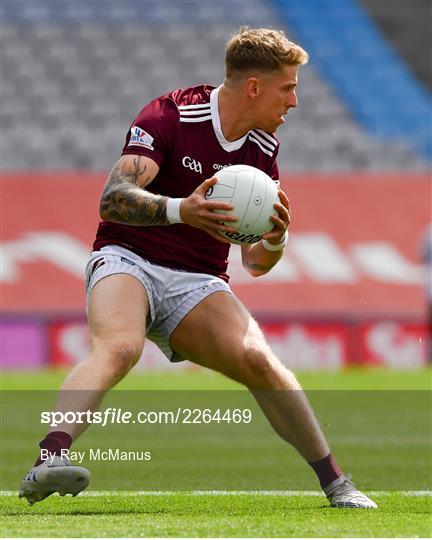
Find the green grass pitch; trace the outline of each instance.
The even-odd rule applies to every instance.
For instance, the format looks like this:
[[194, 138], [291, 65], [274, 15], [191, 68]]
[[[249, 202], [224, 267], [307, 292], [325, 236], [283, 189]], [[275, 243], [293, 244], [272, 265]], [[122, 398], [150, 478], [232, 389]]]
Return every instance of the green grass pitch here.
[[182, 493], [174, 495], [146, 496], [135, 495], [91, 496], [81, 495], [74, 499], [63, 499], [55, 495], [32, 508], [7, 496], [3, 502], [3, 534], [10, 537], [185, 537], [411, 537], [429, 537], [431, 532], [430, 507], [430, 497], [412, 497], [395, 494], [375, 497], [380, 509], [360, 511], [327, 508], [325, 499], [317, 496], [308, 496], [210, 495], [196, 496]]
[[[423, 432], [417, 409], [409, 410], [407, 396], [425, 395], [430, 388], [430, 371], [400, 372], [357, 370], [331, 374], [300, 374], [299, 379], [307, 391], [375, 391], [370, 397], [371, 407], [379, 407], [381, 391], [384, 399], [394, 400], [394, 407], [404, 409], [400, 420], [403, 430], [396, 426], [394, 432], [386, 432], [388, 420], [384, 414], [370, 414], [377, 424], [371, 431], [365, 430], [359, 438], [334, 436], [338, 456], [348, 464], [357, 482], [380, 505], [378, 510], [329, 509], [326, 499], [318, 493], [314, 476], [293, 452], [289, 453], [278, 478], [272, 478], [259, 490], [249, 493], [242, 474], [248, 464], [245, 458], [233, 457], [236, 468], [229, 471], [230, 487], [226, 492], [217, 485], [201, 493], [200, 479], [191, 470], [188, 478], [190, 484], [185, 491], [171, 489], [151, 492], [155, 486], [145, 486], [145, 474], [140, 491], [134, 492], [132, 486], [120, 485], [114, 468], [112, 477], [104, 484], [96, 467], [89, 493], [84, 492], [76, 498], [52, 496], [31, 508], [13, 492], [30, 465], [39, 437], [40, 426], [22, 425], [17, 433], [30, 434], [34, 441], [34, 448], [22, 448], [14, 441], [2, 440], [2, 537], [430, 537], [432, 530], [431, 481], [429, 464], [425, 466], [422, 460], [430, 451], [429, 431]], [[189, 373], [131, 374], [118, 388], [128, 391], [149, 390], [235, 390], [239, 386], [215, 374], [197, 371]], [[56, 389], [65, 374], [58, 372], [41, 372], [35, 374], [3, 373], [2, 390]], [[268, 430], [268, 441], [275, 460], [284, 459], [285, 445]], [[335, 426], [347, 415], [330, 406], [327, 412]], [[252, 440], [245, 445], [252, 450], [252, 461], [261, 459], [259, 450], [254, 454]], [[204, 457], [211, 461], [216, 458], [210, 445], [204, 452]], [[83, 445], [95, 430], [93, 425], [83, 437]], [[391, 443], [388, 447], [376, 434], [384, 434]], [[264, 448], [267, 442], [256, 439], [255, 447]], [[430, 423], [430, 407], [423, 412]], [[333, 429], [325, 424], [331, 439]], [[324, 412], [319, 408], [317, 412], [319, 418]], [[343, 432], [350, 426], [343, 423]], [[161, 475], [157, 481], [166, 481]], [[103, 437], [110, 437], [108, 430]]]

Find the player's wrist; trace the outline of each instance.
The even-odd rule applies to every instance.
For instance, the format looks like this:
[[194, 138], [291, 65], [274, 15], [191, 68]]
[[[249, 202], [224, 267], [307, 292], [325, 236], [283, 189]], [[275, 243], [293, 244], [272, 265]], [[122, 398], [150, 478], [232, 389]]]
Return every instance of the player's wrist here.
[[264, 248], [268, 251], [280, 251], [284, 249], [287, 244], [289, 235], [288, 231], [286, 231], [283, 238], [279, 243], [275, 244], [269, 242], [268, 240], [264, 239], [262, 240], [262, 244]]
[[168, 198], [166, 208], [166, 213], [167, 219], [170, 224], [183, 223], [180, 213], [180, 208], [181, 202], [185, 199], [181, 198]]

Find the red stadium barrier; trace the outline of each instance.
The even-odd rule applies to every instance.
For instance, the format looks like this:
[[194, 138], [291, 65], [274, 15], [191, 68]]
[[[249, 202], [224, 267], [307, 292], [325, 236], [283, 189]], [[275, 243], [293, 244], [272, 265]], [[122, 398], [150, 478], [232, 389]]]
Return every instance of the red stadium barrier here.
[[410, 367], [418, 367], [426, 362], [426, 328], [424, 324], [400, 323], [396, 321], [385, 321], [383, 322], [365, 323], [358, 326], [355, 338], [358, 345], [358, 358], [362, 359], [364, 363], [371, 365], [384, 365], [399, 369]]
[[[359, 323], [293, 322], [263, 323], [262, 327], [267, 339], [276, 355], [291, 369], [308, 370], [338, 370], [346, 366], [360, 363], [372, 365], [385, 365], [400, 369], [418, 367], [425, 363], [425, 326], [392, 321], [387, 322]], [[57, 367], [74, 365], [88, 354], [88, 336], [86, 323], [83, 321], [53, 322], [49, 327], [50, 364]], [[148, 342], [139, 367], [160, 369], [168, 366], [168, 360]]]
[[[404, 355], [414, 354], [413, 364], [423, 357], [424, 277], [420, 259], [421, 236], [430, 218], [430, 187], [427, 175], [415, 174], [368, 175], [354, 174], [321, 176], [310, 174], [285, 177], [282, 183], [291, 201], [293, 218], [290, 241], [283, 259], [271, 273], [258, 279], [250, 278], [241, 267], [238, 247], [233, 248], [230, 268], [233, 289], [247, 306], [264, 322], [275, 347], [282, 342], [286, 350], [295, 351], [295, 344], [303, 343], [302, 364], [319, 349], [317, 364], [323, 367], [340, 366], [349, 360], [362, 358], [371, 363], [407, 363]], [[4, 173], [2, 182], [4, 199], [2, 225], [2, 308], [8, 318], [31, 313], [55, 322], [57, 315], [83, 317], [85, 302], [83, 286], [83, 270], [94, 236], [98, 221], [98, 203], [106, 175], [93, 173]], [[379, 326], [380, 321], [397, 322], [397, 327]], [[408, 353], [396, 352], [393, 345], [398, 343]], [[359, 328], [356, 323], [367, 320], [375, 321]], [[320, 323], [320, 327], [310, 326], [310, 318]], [[53, 349], [52, 358], [62, 356], [57, 349]], [[331, 318], [332, 324], [322, 325]], [[301, 326], [291, 326], [297, 320]], [[56, 347], [57, 338], [50, 342]]]

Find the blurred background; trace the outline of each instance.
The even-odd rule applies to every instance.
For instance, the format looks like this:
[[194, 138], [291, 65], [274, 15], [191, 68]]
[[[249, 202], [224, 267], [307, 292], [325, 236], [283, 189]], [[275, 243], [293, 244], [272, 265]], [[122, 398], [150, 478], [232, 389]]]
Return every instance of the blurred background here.
[[[300, 69], [298, 90], [299, 108], [290, 112], [285, 125], [277, 134], [281, 142], [279, 161], [282, 185], [292, 201], [293, 215], [290, 242], [282, 261], [268, 276], [253, 280], [241, 269], [239, 248], [232, 247], [230, 268], [233, 289], [260, 321], [274, 350], [286, 365], [297, 370], [340, 370], [345, 367], [363, 365], [413, 369], [426, 365], [430, 352], [428, 313], [432, 312], [432, 293], [426, 292], [431, 278], [431, 232], [427, 233], [431, 217], [430, 177], [431, 155], [431, 2], [427, 0], [250, 0], [246, 1], [6, 0], [2, 2], [1, 39], [1, 154], [2, 176], [1, 354], [4, 369], [24, 369], [71, 365], [82, 359], [88, 351], [83, 273], [97, 227], [99, 197], [109, 171], [118, 158], [128, 129], [140, 109], [151, 99], [173, 89], [203, 83], [220, 84], [224, 76], [224, 44], [241, 25], [282, 29], [311, 54], [310, 64]], [[153, 346], [147, 345], [138, 369], [191, 369], [187, 362], [174, 368]]]

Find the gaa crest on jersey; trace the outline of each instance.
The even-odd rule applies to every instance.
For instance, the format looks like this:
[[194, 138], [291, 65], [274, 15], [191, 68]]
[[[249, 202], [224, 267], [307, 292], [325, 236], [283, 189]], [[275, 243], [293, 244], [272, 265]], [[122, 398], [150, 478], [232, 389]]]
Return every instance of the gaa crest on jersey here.
[[152, 145], [154, 139], [151, 135], [141, 128], [137, 126], [133, 126], [131, 129], [131, 136], [129, 141], [128, 146], [140, 146], [154, 151], [154, 147]]
[[182, 160], [182, 165], [187, 168], [197, 173], [202, 174], [202, 166], [200, 162], [188, 156], [184, 156]]

